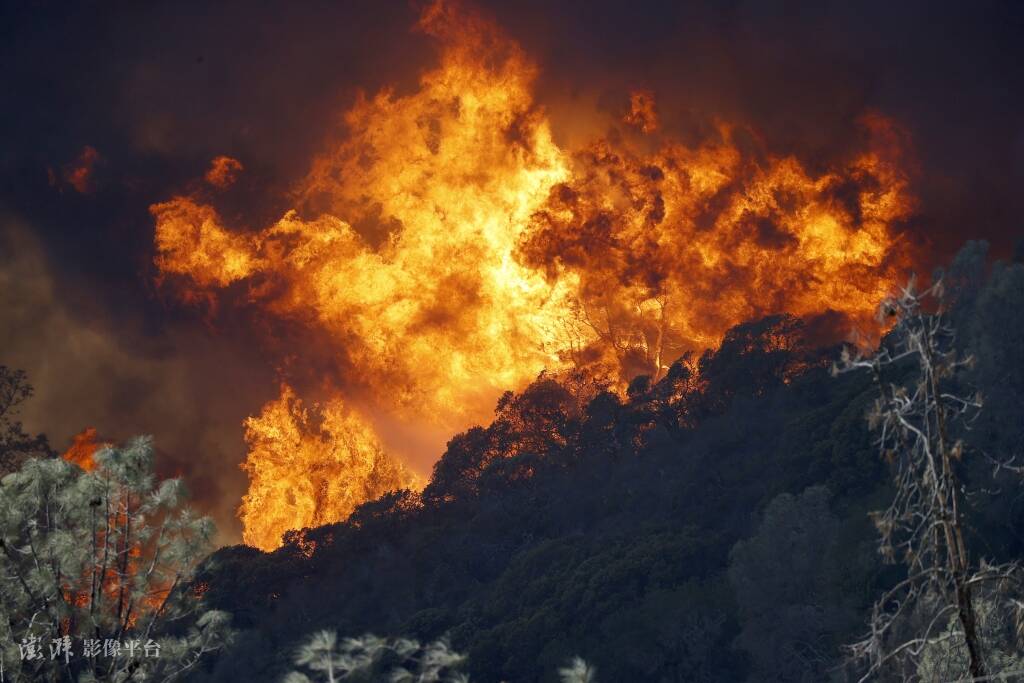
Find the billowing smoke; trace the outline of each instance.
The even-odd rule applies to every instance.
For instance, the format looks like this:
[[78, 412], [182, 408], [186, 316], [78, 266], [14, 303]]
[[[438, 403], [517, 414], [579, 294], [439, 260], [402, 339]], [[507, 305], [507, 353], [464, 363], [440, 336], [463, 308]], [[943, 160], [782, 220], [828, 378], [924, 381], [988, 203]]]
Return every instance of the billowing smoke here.
[[235, 510], [246, 485], [237, 464], [246, 451], [238, 423], [247, 413], [238, 396], [259, 397], [264, 394], [260, 366], [237, 341], [209, 335], [196, 328], [175, 328], [156, 338], [139, 328], [105, 317], [92, 301], [60, 290], [54, 267], [25, 223], [3, 214], [0, 236], [0, 347], [6, 364], [25, 370], [36, 394], [23, 405], [22, 418], [28, 432], [46, 432], [52, 447], [61, 451], [72, 445], [76, 434], [88, 428], [96, 429], [103, 440], [121, 441], [137, 434], [157, 435], [161, 475], [184, 477], [203, 510], [215, 517], [224, 541], [237, 537]]

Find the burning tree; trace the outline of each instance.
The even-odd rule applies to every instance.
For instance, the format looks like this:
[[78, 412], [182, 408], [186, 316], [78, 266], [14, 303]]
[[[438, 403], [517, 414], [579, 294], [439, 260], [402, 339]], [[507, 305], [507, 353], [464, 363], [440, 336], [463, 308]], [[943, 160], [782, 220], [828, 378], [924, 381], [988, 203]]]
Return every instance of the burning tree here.
[[207, 553], [214, 525], [182, 505], [185, 492], [179, 480], [154, 481], [152, 440], [139, 437], [123, 448], [104, 448], [93, 455], [94, 470], [87, 472], [63, 459], [32, 459], [0, 482], [0, 569], [4, 580], [0, 587], [0, 643], [8, 681], [171, 681], [193, 668], [204, 654], [219, 648], [229, 636], [226, 613], [201, 610], [200, 593], [190, 584], [195, 568]]
[[[995, 601], [1003, 615], [1011, 615], [1019, 628], [1024, 614], [1024, 603], [1012, 598], [1021, 588], [1021, 570], [1016, 562], [998, 565], [972, 561], [965, 532], [964, 515], [967, 489], [963, 471], [969, 450], [961, 438], [981, 407], [981, 397], [964, 388], [957, 371], [972, 364], [971, 357], [958, 354], [953, 328], [945, 314], [941, 281], [919, 293], [912, 282], [882, 304], [879, 315], [895, 320], [894, 328], [880, 350], [870, 358], [845, 352], [835, 371], [871, 370], [881, 393], [868, 417], [872, 428], [881, 432], [878, 441], [883, 455], [892, 466], [895, 495], [889, 507], [872, 515], [880, 534], [880, 551], [886, 562], [905, 564], [906, 575], [874, 604], [868, 635], [849, 647], [851, 661], [867, 667], [862, 681], [897, 666], [903, 680], [916, 679], [943, 652], [945, 674], [972, 680], [988, 680], [1006, 661], [999, 651], [1004, 643], [994, 642], [985, 619]], [[976, 453], [997, 469], [1015, 469], [1011, 462]]]

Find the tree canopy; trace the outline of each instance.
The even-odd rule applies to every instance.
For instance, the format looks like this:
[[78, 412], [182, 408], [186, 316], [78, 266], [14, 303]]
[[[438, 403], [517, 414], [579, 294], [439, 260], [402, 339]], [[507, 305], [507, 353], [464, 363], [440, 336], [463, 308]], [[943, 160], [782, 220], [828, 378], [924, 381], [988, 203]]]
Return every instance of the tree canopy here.
[[150, 438], [137, 438], [121, 448], [105, 448], [93, 455], [93, 469], [87, 472], [61, 458], [29, 458], [19, 470], [0, 479], [0, 568], [5, 580], [0, 595], [0, 642], [8, 681], [172, 681], [196, 666], [204, 655], [221, 647], [229, 635], [226, 613], [203, 607], [201, 586], [193, 583], [195, 569], [208, 554], [214, 526], [208, 518], [198, 517], [184, 504], [185, 492], [180, 480], [156, 481], [153, 474], [153, 450]]

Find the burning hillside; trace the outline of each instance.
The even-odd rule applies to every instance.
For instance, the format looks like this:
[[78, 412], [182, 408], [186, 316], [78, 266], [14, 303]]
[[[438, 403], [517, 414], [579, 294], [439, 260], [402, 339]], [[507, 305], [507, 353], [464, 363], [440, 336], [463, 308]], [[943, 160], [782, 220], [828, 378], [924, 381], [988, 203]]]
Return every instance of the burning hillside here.
[[[637, 374], [660, 375], [680, 352], [716, 345], [729, 326], [782, 310], [841, 329], [867, 325], [876, 303], [910, 262], [897, 233], [913, 207], [902, 166], [903, 136], [898, 127], [875, 112], [862, 117], [863, 148], [826, 171], [811, 171], [794, 158], [772, 156], [758, 146], [756, 133], [724, 123], [699, 145], [682, 144], [661, 127], [655, 94], [638, 89], [624, 105], [615, 133], [577, 150], [557, 145], [545, 112], [533, 99], [534, 64], [497, 26], [456, 6], [439, 2], [424, 10], [417, 28], [438, 40], [441, 61], [421, 75], [418, 91], [403, 96], [387, 90], [360, 99], [346, 112], [344, 140], [328, 145], [293, 191], [294, 208], [269, 227], [229, 226], [211, 202], [183, 195], [153, 206], [157, 266], [164, 284], [187, 301], [243, 305], [262, 321], [255, 329], [271, 337], [282, 327], [303, 331], [318, 343], [282, 351], [282, 373], [338, 366], [343, 377], [321, 378], [318, 397], [300, 397], [289, 386], [246, 425], [250, 489], [240, 510], [246, 543], [272, 550], [284, 531], [339, 520], [363, 501], [417, 480], [382, 449], [360, 404], [407, 419], [455, 430], [486, 415], [500, 391], [522, 387], [544, 369], [583, 369], [621, 386]], [[217, 188], [244, 171], [241, 163], [218, 161]]]

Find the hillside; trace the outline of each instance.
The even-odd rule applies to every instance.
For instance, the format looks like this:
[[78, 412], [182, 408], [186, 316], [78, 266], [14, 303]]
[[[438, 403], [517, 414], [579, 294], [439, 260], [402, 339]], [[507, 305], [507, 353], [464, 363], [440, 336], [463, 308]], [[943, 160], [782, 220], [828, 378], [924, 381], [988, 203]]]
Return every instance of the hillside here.
[[[198, 681], [274, 680], [288, 669], [288, 655], [303, 635], [324, 627], [349, 636], [367, 632], [432, 639], [448, 632], [455, 648], [468, 653], [472, 681], [554, 681], [556, 668], [575, 654], [597, 665], [601, 681], [824, 681], [842, 656], [841, 647], [865, 631], [867, 612], [881, 590], [898, 579], [900, 568], [881, 564], [869, 513], [892, 497], [886, 469], [864, 420], [876, 391], [868, 374], [830, 375], [838, 349], [814, 349], [799, 319], [779, 315], [732, 328], [718, 350], [679, 359], [661, 380], [635, 379], [625, 400], [578, 376], [542, 376], [521, 393], [502, 397], [491, 423], [453, 437], [422, 495], [399, 491], [362, 506], [345, 522], [290, 534], [284, 547], [270, 555], [240, 545], [216, 553], [201, 581], [210, 606], [231, 612], [242, 636]], [[1016, 454], [1024, 443], [1024, 264], [985, 265], [985, 244], [969, 243], [944, 275], [959, 341], [978, 361], [957, 380], [977, 387], [986, 399], [983, 414], [966, 438], [975, 449]], [[967, 512], [972, 546], [989, 559], [1024, 558], [1019, 481], [1007, 479], [989, 495], [974, 497]], [[969, 482], [991, 474], [980, 466], [962, 472]]]

